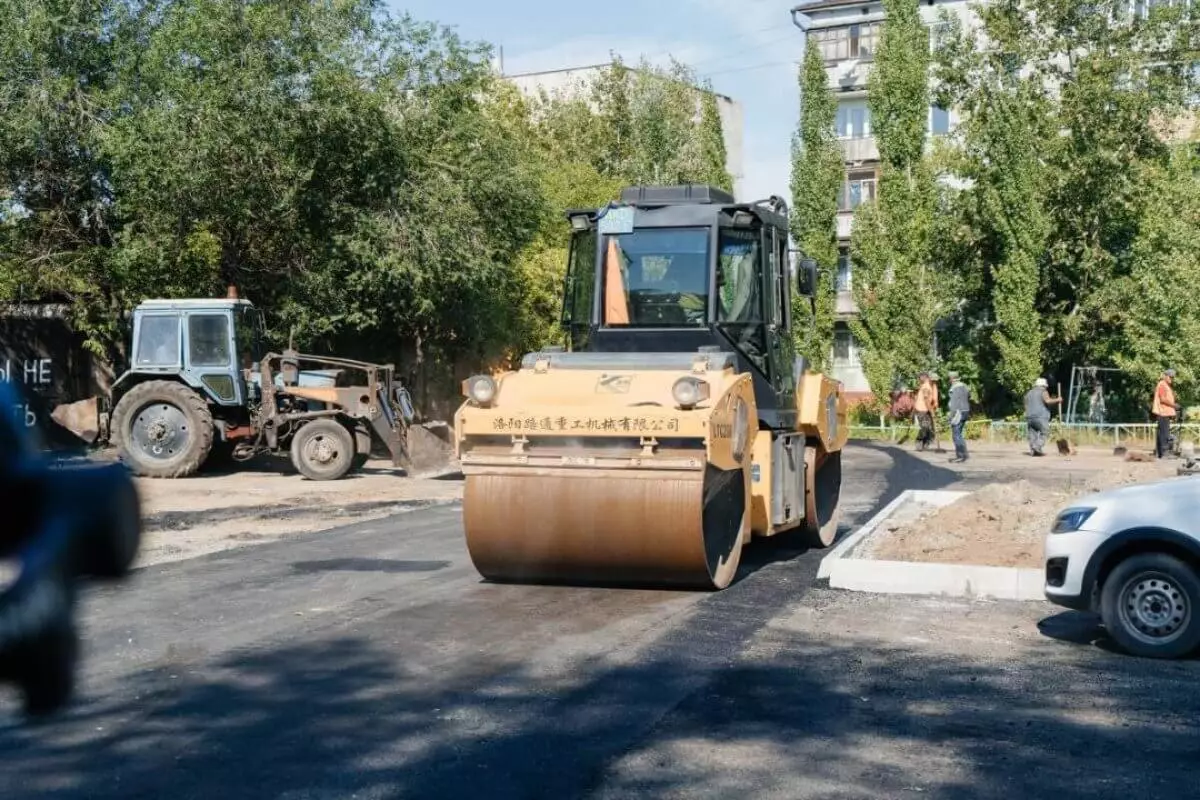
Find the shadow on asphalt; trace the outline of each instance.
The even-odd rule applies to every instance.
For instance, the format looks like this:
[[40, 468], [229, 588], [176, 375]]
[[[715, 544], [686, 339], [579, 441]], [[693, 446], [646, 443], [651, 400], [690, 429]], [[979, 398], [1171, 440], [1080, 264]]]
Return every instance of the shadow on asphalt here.
[[873, 442], [856, 442], [854, 446], [867, 450], [887, 454], [893, 462], [884, 477], [886, 487], [872, 508], [859, 517], [855, 524], [863, 524], [881, 511], [905, 491], [912, 490], [940, 490], [963, 480], [962, 474], [954, 470], [936, 465], [914, 455], [902, 447], [885, 445]]
[[[1149, 681], [1145, 662], [1106, 656], [1080, 660], [1067, 653], [1047, 653], [1046, 679], [993, 664], [931, 656], [921, 650], [798, 640], [760, 665], [698, 664], [661, 654], [643, 663], [581, 673], [566, 687], [482, 654], [467, 667], [408, 671], [404, 645], [390, 650], [361, 638], [341, 638], [240, 655], [196, 669], [174, 666], [128, 676], [127, 706], [99, 700], [60, 720], [29, 729], [0, 725], [1, 793], [6, 798], [237, 798], [346, 797], [515, 798], [752, 796], [767, 789], [787, 797], [1108, 798], [1140, 796], [1153, 775], [1154, 797], [1188, 797], [1195, 788], [1196, 731], [1186, 719], [1200, 716], [1195, 664], [1160, 664]], [[1161, 723], [1124, 726], [1126, 713]], [[400, 619], [393, 634], [402, 640], [406, 628]]]
[[[1040, 620], [1037, 625], [1039, 632], [1048, 638], [1075, 645], [1088, 645], [1123, 658], [1138, 659], [1121, 650], [1115, 642], [1108, 634], [1099, 615], [1095, 613], [1071, 610], [1067, 610]], [[1180, 660], [1200, 662], [1200, 650]], [[1163, 663], [1153, 659], [1144, 659], [1148, 663]]]
[[343, 558], [326, 560], [293, 562], [291, 566], [293, 572], [303, 574], [340, 571], [389, 573], [393, 574], [437, 571], [449, 567], [452, 562], [443, 560], [407, 560], [356, 558]]

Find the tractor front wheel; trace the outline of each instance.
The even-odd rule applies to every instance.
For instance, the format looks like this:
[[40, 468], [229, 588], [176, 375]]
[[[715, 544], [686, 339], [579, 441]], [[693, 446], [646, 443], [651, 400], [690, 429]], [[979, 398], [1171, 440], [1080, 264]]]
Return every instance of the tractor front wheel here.
[[350, 431], [338, 421], [331, 419], [315, 419], [303, 425], [293, 436], [291, 447], [291, 459], [297, 470], [310, 480], [319, 481], [336, 480], [342, 478], [353, 466], [356, 453], [354, 438]]
[[138, 475], [157, 478], [176, 478], [189, 476], [197, 472], [207, 459], [212, 448], [214, 433], [213, 418], [205, 400], [188, 386], [172, 381], [148, 381], [135, 386], [124, 395], [114, 408], [111, 429], [122, 460]]

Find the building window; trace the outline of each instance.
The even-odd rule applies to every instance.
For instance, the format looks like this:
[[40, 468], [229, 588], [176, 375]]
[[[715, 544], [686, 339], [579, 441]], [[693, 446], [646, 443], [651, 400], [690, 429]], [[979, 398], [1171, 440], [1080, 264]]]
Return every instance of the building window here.
[[931, 106], [930, 113], [930, 131], [932, 135], [937, 136], [945, 135], [949, 133], [949, 114], [948, 110], [936, 106]]
[[836, 368], [847, 368], [856, 367], [860, 365], [857, 345], [850, 331], [845, 329], [839, 329], [834, 331], [833, 363]]
[[948, 39], [950, 32], [950, 23], [938, 21], [929, 25], [930, 43], [930, 49], [932, 53], [942, 49], [945, 45]]
[[852, 288], [852, 265], [848, 248], [841, 248], [839, 251], [836, 276], [836, 291], [840, 293], [850, 292]]
[[858, 58], [862, 60], [871, 60], [876, 52], [878, 39], [880, 35], [880, 26], [877, 22], [868, 24], [854, 25], [850, 26], [850, 44], [851, 58]]
[[839, 139], [861, 139], [871, 136], [871, 128], [870, 111], [865, 102], [840, 104], [837, 109], [835, 121], [835, 132]]
[[843, 211], [853, 210], [863, 203], [873, 202], [876, 197], [877, 178], [874, 172], [850, 172], [839, 194], [839, 209]]
[[834, 62], [850, 59], [873, 60], [881, 33], [881, 23], [855, 24], [842, 27], [817, 30], [811, 32], [809, 42], [816, 46], [826, 62]]

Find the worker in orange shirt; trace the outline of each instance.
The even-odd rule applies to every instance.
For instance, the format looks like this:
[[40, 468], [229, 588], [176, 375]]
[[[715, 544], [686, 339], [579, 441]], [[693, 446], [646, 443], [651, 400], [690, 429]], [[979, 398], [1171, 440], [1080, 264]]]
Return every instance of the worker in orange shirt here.
[[1173, 419], [1177, 416], [1179, 409], [1173, 389], [1173, 383], [1176, 372], [1172, 369], [1167, 369], [1162, 374], [1155, 390], [1152, 405], [1152, 413], [1157, 419], [1156, 454], [1157, 458], [1161, 459], [1170, 451], [1170, 426]]
[[914, 401], [914, 416], [918, 424], [917, 446], [919, 450], [925, 450], [934, 438], [932, 415], [935, 407], [936, 399], [935, 391], [927, 371], [919, 374], [919, 384]]

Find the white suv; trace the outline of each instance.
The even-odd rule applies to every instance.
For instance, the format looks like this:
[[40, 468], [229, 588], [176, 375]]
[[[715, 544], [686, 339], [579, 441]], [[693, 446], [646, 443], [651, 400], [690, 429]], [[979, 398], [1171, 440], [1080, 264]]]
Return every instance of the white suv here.
[[1045, 597], [1051, 602], [1069, 608], [1099, 612], [1111, 637], [1127, 652], [1140, 656], [1175, 659], [1200, 647], [1200, 477], [1182, 477], [1118, 488], [1082, 497], [1060, 511], [1045, 541]]

